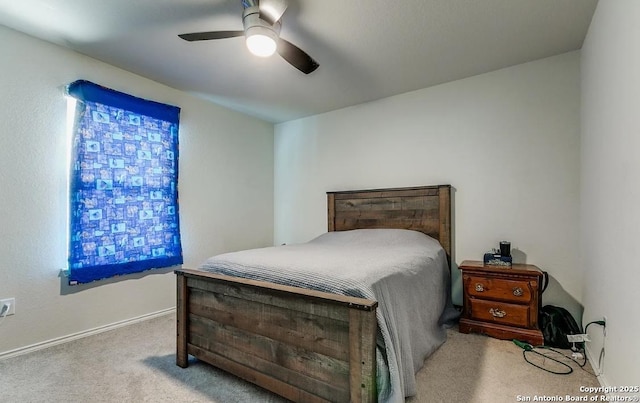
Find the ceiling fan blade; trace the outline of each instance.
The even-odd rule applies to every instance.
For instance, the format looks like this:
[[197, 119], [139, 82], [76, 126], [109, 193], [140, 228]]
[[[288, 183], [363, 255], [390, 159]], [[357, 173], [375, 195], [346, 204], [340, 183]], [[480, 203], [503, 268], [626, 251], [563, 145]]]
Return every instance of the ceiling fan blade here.
[[277, 47], [277, 51], [281, 57], [293, 66], [305, 74], [309, 74], [316, 70], [320, 65], [306, 53], [296, 46], [289, 42], [279, 37]]
[[182, 39], [188, 41], [197, 41], [218, 39], [222, 39], [234, 37], [243, 36], [245, 31], [213, 31], [211, 32], [207, 32], [193, 33], [183, 34], [177, 35]]
[[259, 2], [260, 18], [272, 25], [279, 21], [286, 10], [288, 6], [286, 0], [260, 0]]

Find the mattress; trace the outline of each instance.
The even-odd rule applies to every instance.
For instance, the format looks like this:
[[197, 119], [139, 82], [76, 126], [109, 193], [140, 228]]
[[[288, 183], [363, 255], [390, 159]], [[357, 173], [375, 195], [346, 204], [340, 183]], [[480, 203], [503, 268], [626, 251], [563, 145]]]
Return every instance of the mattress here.
[[200, 268], [215, 273], [282, 284], [378, 301], [377, 376], [378, 402], [404, 402], [404, 397], [416, 394], [415, 373], [422, 367], [424, 360], [446, 340], [446, 325], [458, 315], [451, 304], [450, 287], [450, 275], [445, 252], [437, 240], [417, 231], [393, 229], [364, 229], [325, 233], [306, 243], [254, 249], [217, 255], [208, 259]]

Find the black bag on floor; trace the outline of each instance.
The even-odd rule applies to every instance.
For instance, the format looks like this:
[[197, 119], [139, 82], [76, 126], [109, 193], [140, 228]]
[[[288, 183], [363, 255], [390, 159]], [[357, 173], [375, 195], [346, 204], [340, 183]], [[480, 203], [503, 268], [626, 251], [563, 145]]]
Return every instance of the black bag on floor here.
[[[551, 305], [545, 305], [542, 309], [539, 316], [539, 322], [544, 339], [545, 346], [566, 349], [573, 347], [574, 343], [569, 342], [567, 338], [567, 334], [581, 334], [581, 330], [572, 315], [564, 308]], [[575, 347], [581, 348], [583, 343], [575, 343]]]

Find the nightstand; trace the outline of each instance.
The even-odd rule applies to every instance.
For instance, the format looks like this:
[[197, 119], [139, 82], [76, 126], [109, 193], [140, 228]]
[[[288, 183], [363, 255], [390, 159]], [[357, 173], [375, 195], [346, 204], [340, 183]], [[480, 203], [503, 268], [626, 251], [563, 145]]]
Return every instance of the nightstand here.
[[541, 305], [540, 285], [543, 275], [539, 268], [533, 265], [521, 264], [514, 264], [510, 267], [484, 265], [482, 261], [464, 261], [458, 266], [462, 273], [463, 287], [463, 310], [459, 325], [459, 332], [464, 333], [472, 332], [485, 334], [500, 339], [516, 339], [527, 342], [535, 346], [544, 344], [543, 336], [538, 325], [538, 316]]

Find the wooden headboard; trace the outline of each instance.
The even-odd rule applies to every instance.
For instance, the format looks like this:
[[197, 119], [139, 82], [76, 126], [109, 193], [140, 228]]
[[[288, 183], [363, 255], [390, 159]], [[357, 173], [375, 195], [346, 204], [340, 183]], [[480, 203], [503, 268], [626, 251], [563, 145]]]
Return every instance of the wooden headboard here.
[[339, 231], [356, 229], [379, 228], [387, 228], [408, 229], [422, 232], [438, 240], [444, 249], [450, 264], [452, 251], [451, 214], [451, 185], [437, 185], [417, 187], [385, 189], [327, 192], [328, 210], [328, 231]]

